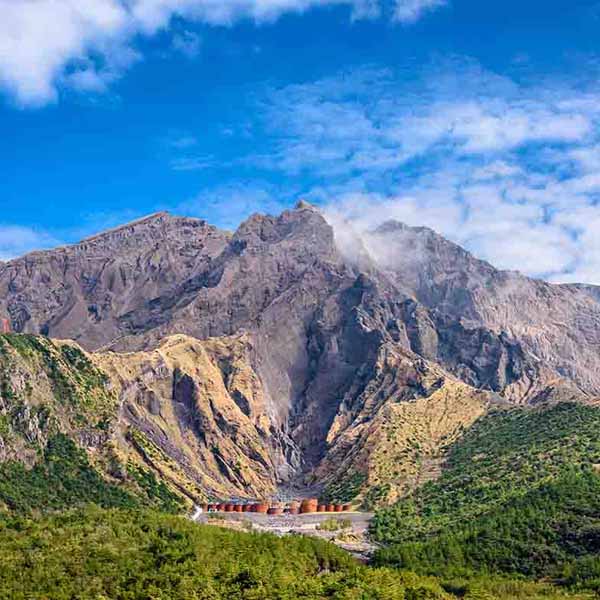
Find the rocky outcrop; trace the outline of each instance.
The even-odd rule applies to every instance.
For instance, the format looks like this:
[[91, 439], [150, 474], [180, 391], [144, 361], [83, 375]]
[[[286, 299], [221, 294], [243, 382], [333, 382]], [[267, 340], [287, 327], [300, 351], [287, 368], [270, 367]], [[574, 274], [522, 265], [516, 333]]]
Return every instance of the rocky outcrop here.
[[45, 338], [26, 335], [9, 334], [0, 336], [0, 462], [14, 460], [30, 465], [34, 463], [52, 435], [62, 433], [76, 440], [93, 454], [106, 449], [116, 423], [117, 399], [110, 390], [106, 374], [96, 368], [81, 349], [69, 343], [55, 343]]
[[[517, 402], [528, 401], [557, 376], [575, 383], [584, 394], [598, 395], [600, 391], [597, 350], [600, 344], [600, 294], [594, 286], [570, 285], [555, 285], [529, 278], [515, 272], [499, 271], [427, 228], [413, 228], [391, 221], [366, 236], [366, 245], [374, 255], [383, 272], [401, 289], [426, 309], [429, 321], [437, 335], [437, 344], [427, 323], [423, 326], [430, 339], [428, 357], [438, 361], [460, 377], [478, 387], [489, 388], [507, 395]], [[420, 336], [412, 346], [418, 353]]]
[[124, 354], [108, 353], [85, 354], [74, 342], [55, 342], [38, 336], [10, 334], [0, 337], [0, 462], [13, 461], [34, 464], [52, 436], [61, 433], [76, 441], [106, 476], [135, 489], [135, 478], [128, 476], [138, 467], [155, 474], [173, 490], [188, 500], [197, 502], [207, 498], [258, 497], [275, 493], [277, 482], [275, 457], [282, 452], [270, 432], [271, 424], [266, 414], [261, 383], [249, 364], [250, 343], [246, 336], [201, 341], [185, 336], [168, 337], [155, 351]]

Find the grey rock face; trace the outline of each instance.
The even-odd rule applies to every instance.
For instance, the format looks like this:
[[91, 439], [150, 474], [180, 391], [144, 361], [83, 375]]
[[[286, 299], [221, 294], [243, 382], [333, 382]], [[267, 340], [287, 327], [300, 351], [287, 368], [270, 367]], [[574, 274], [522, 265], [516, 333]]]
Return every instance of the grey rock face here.
[[[553, 285], [510, 272], [501, 272], [430, 230], [390, 222], [360, 239], [360, 261], [351, 262], [338, 250], [334, 231], [318, 211], [304, 203], [278, 217], [255, 215], [242, 224], [232, 236], [199, 220], [175, 217], [161, 213], [83, 241], [74, 246], [34, 254], [0, 265], [0, 314], [9, 315], [15, 330], [75, 339], [87, 349], [139, 350], [154, 347], [168, 334], [184, 333], [202, 339], [247, 332], [252, 339], [253, 365], [262, 380], [274, 447], [282, 447], [278, 468], [282, 480], [319, 463], [331, 443], [331, 423], [352, 420], [361, 408], [355, 405], [372, 379], [383, 345], [396, 347], [418, 358], [434, 363], [474, 387], [495, 392], [513, 402], [535, 402], [550, 388], [568, 384], [570, 394], [600, 395], [600, 293], [592, 286]], [[401, 379], [413, 398], [421, 394], [418, 376]], [[190, 393], [182, 379], [174, 393], [184, 404]], [[147, 398], [152, 414], [160, 414], [160, 401]], [[234, 398], [242, 412], [249, 410], [243, 397]]]
[[[505, 391], [516, 400], [529, 398], [535, 391], [541, 370], [546, 371], [546, 378], [558, 377], [570, 380], [586, 393], [596, 395], [600, 392], [600, 378], [598, 374], [598, 350], [600, 342], [600, 293], [595, 286], [573, 285], [554, 285], [513, 272], [498, 271], [486, 262], [478, 260], [461, 248], [426, 228], [411, 228], [398, 223], [388, 223], [369, 236], [369, 246], [378, 257], [382, 269], [392, 280], [428, 310], [438, 336], [438, 357], [429, 355], [473, 385], [499, 391]], [[527, 392], [521, 386], [514, 392], [505, 390], [510, 384], [530, 378], [532, 389]], [[412, 344], [414, 350], [420, 353], [418, 344]]]
[[96, 349], [111, 342], [124, 333], [119, 323], [120, 316], [139, 309], [168, 289], [187, 279], [217, 256], [227, 244], [230, 236], [198, 219], [174, 218], [162, 212], [83, 241], [73, 246], [60, 248], [47, 252], [33, 253], [17, 260], [0, 265], [0, 312], [10, 318], [14, 330], [18, 332], [40, 333], [57, 338], [71, 338], [81, 341], [85, 347]]

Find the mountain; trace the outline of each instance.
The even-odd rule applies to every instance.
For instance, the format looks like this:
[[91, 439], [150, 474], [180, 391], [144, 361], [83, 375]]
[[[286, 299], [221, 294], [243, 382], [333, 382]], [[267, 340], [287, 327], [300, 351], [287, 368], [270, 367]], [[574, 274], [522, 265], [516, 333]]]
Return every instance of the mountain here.
[[54, 342], [55, 348], [76, 347], [105, 378], [114, 407], [114, 442], [130, 461], [148, 468], [186, 498], [262, 495], [297, 487], [325, 487], [323, 493], [371, 504], [388, 503], [439, 475], [449, 447], [480, 417], [498, 405], [538, 405], [567, 400], [591, 404], [600, 393], [600, 295], [593, 286], [554, 285], [493, 268], [431, 230], [390, 222], [360, 236], [347, 225], [333, 227], [317, 209], [305, 203], [278, 216], [253, 215], [231, 235], [199, 220], [159, 213], [66, 247], [32, 254], [0, 265], [0, 316], [7, 315], [16, 333], [72, 340], [77, 344]]
[[36, 252], [0, 266], [0, 295], [3, 314], [10, 318], [14, 331], [38, 333], [56, 338], [80, 340], [86, 348], [97, 348], [109, 343], [121, 334], [117, 317], [140, 306], [169, 287], [187, 279], [221, 253], [230, 236], [196, 219], [173, 218], [162, 212], [85, 240], [73, 246], [57, 248], [48, 252]]

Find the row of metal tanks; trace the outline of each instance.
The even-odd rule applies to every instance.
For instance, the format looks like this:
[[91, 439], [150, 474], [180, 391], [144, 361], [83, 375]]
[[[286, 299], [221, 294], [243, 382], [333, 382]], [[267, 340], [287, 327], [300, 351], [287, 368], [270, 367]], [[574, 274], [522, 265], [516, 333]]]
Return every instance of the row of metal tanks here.
[[273, 515], [280, 515], [289, 514], [293, 515], [315, 513], [338, 512], [347, 512], [351, 510], [351, 504], [318, 503], [318, 499], [311, 498], [300, 501], [279, 502], [235, 503], [236, 502], [207, 504], [202, 504], [201, 507], [204, 512], [218, 512], [257, 513]]

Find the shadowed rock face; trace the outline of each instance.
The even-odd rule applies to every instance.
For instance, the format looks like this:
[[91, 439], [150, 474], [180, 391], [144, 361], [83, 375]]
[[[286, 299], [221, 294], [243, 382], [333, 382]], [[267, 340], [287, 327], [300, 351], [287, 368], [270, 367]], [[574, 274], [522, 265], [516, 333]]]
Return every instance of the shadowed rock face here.
[[[463, 404], [465, 420], [441, 419], [455, 429], [469, 423], [491, 397], [526, 404], [561, 395], [555, 390], [568, 389], [569, 398], [600, 396], [600, 295], [594, 286], [552, 285], [493, 268], [430, 230], [391, 222], [356, 240], [361, 260], [350, 260], [338, 250], [333, 230], [317, 210], [304, 204], [277, 217], [254, 215], [232, 235], [210, 226], [203, 221], [158, 214], [95, 237], [71, 247], [36, 253], [0, 266], [0, 312], [10, 316], [14, 330], [74, 339], [88, 350], [142, 351], [157, 347], [167, 335], [184, 334], [201, 339], [247, 334], [250, 365], [260, 381], [269, 441], [262, 441], [261, 452], [268, 447], [275, 475], [281, 482], [296, 478], [299, 474], [336, 470], [331, 457], [355, 456], [357, 471], [378, 435], [374, 424], [385, 421], [381, 412], [389, 402], [406, 402], [435, 396], [440, 407], [458, 395], [477, 399]], [[171, 393], [182, 422], [202, 435], [193, 407], [200, 405], [198, 383], [175, 373]], [[238, 389], [229, 395], [241, 416], [249, 417], [252, 403]], [[152, 416], [160, 415], [160, 399], [153, 390], [145, 401]], [[214, 457], [215, 464], [227, 463], [227, 457]], [[478, 406], [469, 416], [464, 406]]]

